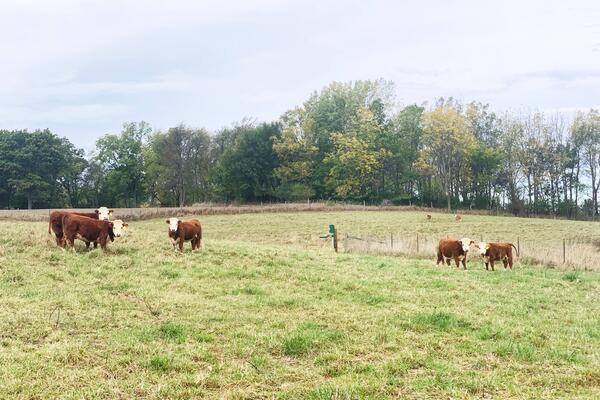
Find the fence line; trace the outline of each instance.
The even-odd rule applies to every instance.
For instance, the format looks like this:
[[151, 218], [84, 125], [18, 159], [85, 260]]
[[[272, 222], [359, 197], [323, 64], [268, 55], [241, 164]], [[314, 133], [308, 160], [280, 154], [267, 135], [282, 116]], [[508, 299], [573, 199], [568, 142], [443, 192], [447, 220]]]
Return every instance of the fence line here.
[[[600, 271], [600, 241], [592, 241], [570, 240], [565, 238], [557, 240], [554, 246], [550, 243], [541, 244], [534, 241], [523, 241], [518, 237], [513, 240], [488, 240], [493, 242], [513, 243], [517, 249], [517, 254], [513, 254], [515, 261], [533, 265], [538, 264], [553, 268], [579, 269], [589, 271]], [[379, 237], [349, 234], [345, 234], [344, 251], [351, 253], [366, 253], [411, 256], [411, 257], [436, 259], [438, 239], [430, 238], [424, 238], [418, 232], [412, 236], [390, 233], [389, 240], [383, 240]], [[480, 258], [473, 247], [469, 259], [473, 262], [480, 262]]]

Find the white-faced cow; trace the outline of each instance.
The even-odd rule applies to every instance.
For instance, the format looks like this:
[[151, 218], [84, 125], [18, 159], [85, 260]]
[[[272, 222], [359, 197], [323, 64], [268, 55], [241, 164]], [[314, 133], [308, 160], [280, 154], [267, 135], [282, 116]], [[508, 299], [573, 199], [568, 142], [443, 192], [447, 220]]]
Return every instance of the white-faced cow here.
[[[49, 222], [48, 233], [54, 232], [57, 245], [64, 248], [63, 227], [62, 222], [65, 215], [71, 214], [88, 217], [93, 219], [102, 220], [109, 220], [113, 212], [113, 210], [106, 207], [100, 207], [93, 212], [85, 213], [66, 211], [54, 211], [50, 213]], [[96, 247], [98, 243], [94, 242], [94, 247]], [[87, 242], [85, 246], [89, 246], [89, 242]]]
[[466, 261], [469, 250], [474, 241], [468, 238], [463, 238], [459, 240], [451, 239], [443, 239], [439, 241], [437, 255], [437, 260], [436, 265], [446, 262], [449, 266], [452, 259], [455, 261], [457, 269], [460, 265], [461, 261], [465, 270], [466, 268]]
[[202, 229], [200, 221], [194, 219], [187, 221], [182, 221], [177, 218], [173, 217], [166, 220], [166, 222], [169, 226], [168, 234], [174, 248], [178, 245], [180, 251], [183, 251], [183, 245], [185, 241], [191, 241], [192, 250], [201, 249], [202, 245]]
[[513, 261], [512, 249], [514, 248], [518, 255], [518, 249], [511, 243], [492, 243], [480, 242], [477, 246], [480, 254], [485, 264], [487, 270], [489, 270], [488, 266], [491, 266], [491, 270], [494, 271], [494, 261], [502, 261], [505, 269], [509, 267], [512, 271]]
[[68, 214], [63, 217], [62, 223], [65, 245], [71, 247], [75, 252], [74, 245], [75, 238], [86, 242], [86, 246], [90, 243], [98, 242], [103, 250], [106, 250], [108, 240], [114, 241], [115, 234], [113, 222], [105, 220], [99, 220], [83, 216], [72, 214]]

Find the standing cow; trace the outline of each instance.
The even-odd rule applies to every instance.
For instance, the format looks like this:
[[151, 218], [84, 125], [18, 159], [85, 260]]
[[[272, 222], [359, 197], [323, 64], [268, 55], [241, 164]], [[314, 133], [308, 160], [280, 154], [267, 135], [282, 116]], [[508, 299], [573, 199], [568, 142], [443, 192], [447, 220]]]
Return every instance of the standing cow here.
[[505, 269], [509, 267], [512, 271], [513, 261], [512, 249], [514, 248], [518, 257], [518, 249], [511, 243], [492, 243], [480, 242], [477, 247], [480, 254], [485, 264], [487, 270], [489, 270], [488, 266], [491, 266], [491, 270], [494, 271], [494, 261], [502, 261]]
[[192, 250], [201, 249], [202, 245], [202, 228], [200, 222], [196, 218], [188, 221], [183, 221], [173, 217], [166, 220], [166, 223], [169, 224], [169, 229], [168, 234], [174, 248], [178, 245], [180, 251], [183, 252], [183, 245], [185, 241], [191, 241]]
[[[49, 214], [49, 222], [48, 233], [55, 233], [56, 242], [59, 247], [64, 247], [63, 226], [63, 218], [68, 214], [83, 216], [99, 220], [109, 220], [113, 212], [113, 210], [106, 207], [101, 207], [90, 213], [83, 213], [67, 211], [54, 211]], [[97, 247], [97, 243], [94, 241], [94, 247]], [[86, 242], [86, 246], [89, 246], [89, 242]]]
[[65, 245], [70, 247], [75, 252], [74, 244], [75, 238], [86, 242], [86, 247], [91, 242], [98, 242], [103, 250], [106, 250], [108, 240], [114, 241], [115, 236], [121, 236], [121, 230], [124, 224], [119, 224], [119, 229], [115, 234], [114, 223], [107, 220], [99, 220], [83, 216], [72, 214], [68, 214], [63, 217], [62, 223]]
[[458, 269], [461, 261], [465, 270], [466, 270], [466, 261], [469, 250], [474, 241], [468, 238], [463, 238], [459, 240], [451, 239], [443, 239], [439, 241], [437, 255], [437, 260], [436, 265], [439, 265], [440, 262], [444, 263], [444, 260], [449, 266], [452, 258], [454, 260]]

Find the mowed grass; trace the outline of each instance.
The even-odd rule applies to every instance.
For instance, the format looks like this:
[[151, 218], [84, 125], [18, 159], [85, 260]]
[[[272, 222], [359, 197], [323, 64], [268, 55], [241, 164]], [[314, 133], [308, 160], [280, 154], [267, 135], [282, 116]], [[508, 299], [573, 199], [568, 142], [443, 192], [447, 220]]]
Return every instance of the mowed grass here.
[[[329, 242], [318, 238], [334, 222], [341, 232], [414, 232], [428, 227], [422, 213], [351, 212], [214, 216], [201, 217], [205, 232], [204, 251], [192, 253], [188, 242], [183, 255], [173, 252], [163, 219], [132, 223], [126, 236], [109, 244], [109, 252], [87, 251], [80, 241], [75, 254], [55, 248], [44, 223], [0, 222], [0, 398], [174, 398], [379, 399], [394, 398], [598, 398], [600, 394], [600, 277], [599, 273], [558, 271], [518, 264], [513, 272], [486, 272], [479, 263], [471, 262], [467, 271], [435, 266], [434, 261], [354, 254], [333, 254]], [[467, 216], [456, 236], [474, 235], [468, 230], [495, 229], [499, 235], [517, 225], [522, 235], [551, 240], [559, 231], [575, 235], [594, 234], [597, 225], [590, 223]], [[452, 216], [439, 214], [448, 220], [429, 223], [431, 235], [454, 234]]]

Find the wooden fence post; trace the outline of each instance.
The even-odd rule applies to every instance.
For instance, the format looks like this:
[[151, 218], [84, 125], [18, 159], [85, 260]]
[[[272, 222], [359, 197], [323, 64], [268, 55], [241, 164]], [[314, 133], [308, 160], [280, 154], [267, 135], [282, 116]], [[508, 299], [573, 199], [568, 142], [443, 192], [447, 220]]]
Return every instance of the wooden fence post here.
[[390, 233], [390, 242], [391, 250], [393, 250], [394, 243], [393, 238], [393, 233]]
[[517, 237], [517, 252], [518, 254], [516, 255], [520, 255], [520, 239], [521, 238]]
[[338, 243], [337, 228], [334, 228], [333, 239], [333, 246], [336, 253], [338, 252]]
[[416, 251], [418, 255], [419, 252], [419, 235], [417, 231], [416, 236]]
[[563, 241], [562, 245], [563, 244], [562, 248], [563, 252], [563, 264], [567, 263], [566, 262], [566, 242], [564, 238], [563, 237]]

